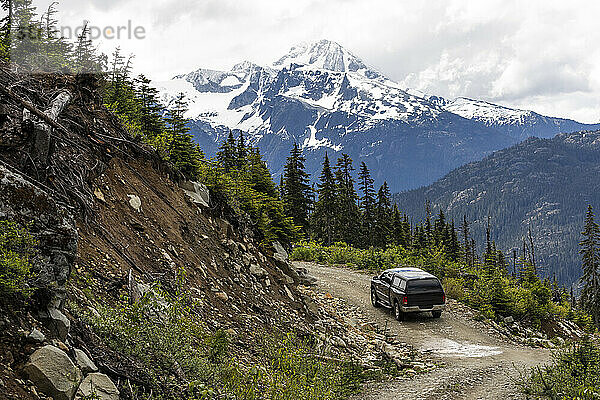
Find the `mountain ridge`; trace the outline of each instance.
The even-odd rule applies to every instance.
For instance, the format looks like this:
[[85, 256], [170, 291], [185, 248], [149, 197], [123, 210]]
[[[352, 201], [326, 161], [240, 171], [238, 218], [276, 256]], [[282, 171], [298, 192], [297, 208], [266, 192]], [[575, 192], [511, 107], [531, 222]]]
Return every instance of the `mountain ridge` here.
[[[262, 151], [275, 178], [281, 174], [287, 155], [295, 142], [300, 144], [307, 159], [307, 169], [314, 181], [318, 176], [325, 151], [335, 158], [347, 152], [356, 163], [366, 162], [379, 185], [386, 179], [393, 191], [401, 191], [429, 184], [460, 165], [477, 160], [532, 135], [550, 137], [559, 132], [600, 127], [544, 116], [528, 111], [494, 105], [494, 111], [501, 116], [495, 121], [484, 118], [486, 114], [484, 107], [475, 107], [470, 102], [470, 114], [458, 111], [456, 102], [404, 88], [367, 65], [359, 58], [335, 42], [323, 40], [313, 43], [296, 46], [269, 66], [264, 67], [247, 61], [237, 64], [229, 72], [200, 69], [158, 85], [167, 106], [178, 92], [183, 91], [190, 100], [190, 110], [187, 115], [192, 121], [192, 133], [207, 155], [212, 157], [229, 130], [242, 131], [251, 143]], [[529, 116], [515, 119], [506, 117], [507, 110]]]

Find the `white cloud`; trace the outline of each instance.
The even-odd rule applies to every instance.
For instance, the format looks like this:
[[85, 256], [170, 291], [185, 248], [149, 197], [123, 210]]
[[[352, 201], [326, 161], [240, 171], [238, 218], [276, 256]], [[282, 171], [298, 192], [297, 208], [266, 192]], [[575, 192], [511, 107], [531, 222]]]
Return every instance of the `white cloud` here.
[[[340, 42], [369, 64], [391, 78], [423, 91], [449, 97], [462, 96], [478, 98], [532, 109], [539, 112], [593, 122], [600, 119], [600, 52], [600, 31], [597, 27], [600, 3], [581, 0], [530, 0], [526, 2], [517, 0], [432, 0], [424, 2], [404, 0], [297, 0], [293, 2], [273, 0], [95, 0], [91, 1], [63, 0], [60, 5], [62, 23], [72, 25], [87, 19], [96, 25], [124, 25], [129, 20], [146, 28], [148, 38], [140, 40], [102, 41], [99, 46], [108, 53], [116, 44], [135, 55], [136, 70], [160, 80], [200, 67], [227, 68], [244, 59], [264, 64], [275, 60], [297, 42], [326, 38]], [[37, 4], [44, 8], [52, 0], [38, 0]]]

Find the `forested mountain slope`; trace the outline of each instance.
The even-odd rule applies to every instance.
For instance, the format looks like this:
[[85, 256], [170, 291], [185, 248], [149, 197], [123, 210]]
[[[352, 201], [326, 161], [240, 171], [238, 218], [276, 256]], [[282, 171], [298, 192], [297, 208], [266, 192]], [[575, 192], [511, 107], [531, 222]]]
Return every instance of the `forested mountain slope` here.
[[[600, 205], [600, 131], [559, 134], [553, 139], [531, 138], [518, 145], [497, 152], [481, 161], [468, 164], [453, 171], [432, 185], [415, 190], [398, 194], [393, 197], [402, 210], [413, 216], [424, 216], [426, 201], [430, 201], [433, 214], [442, 209], [460, 225], [464, 214], [473, 223], [474, 237], [483, 237], [488, 215], [491, 219], [491, 233], [500, 248], [507, 251], [522, 247], [522, 239], [531, 227], [538, 263], [546, 268], [546, 273], [551, 277], [554, 273], [562, 283], [572, 283], [578, 279], [581, 272], [578, 241], [580, 241], [586, 207], [589, 203], [597, 209]], [[507, 260], [512, 260], [512, 250], [507, 255]]]
[[263, 154], [277, 182], [288, 154], [295, 142], [300, 145], [306, 158], [306, 167], [315, 182], [320, 172], [320, 164], [326, 151], [333, 160], [346, 153], [357, 163], [364, 162], [369, 165], [377, 186], [386, 180], [393, 191], [412, 189], [432, 183], [453, 169], [516, 143], [530, 136], [551, 137], [560, 132], [595, 129], [600, 126], [543, 116], [530, 111], [514, 109], [480, 101], [461, 98], [450, 100], [405, 88], [382, 74], [336, 42], [323, 40], [314, 43], [298, 45], [269, 66], [262, 66], [247, 61], [237, 64], [228, 71], [216, 71], [202, 68], [158, 84], [165, 104], [170, 105], [181, 91], [190, 101], [189, 117], [195, 138], [209, 157], [214, 156], [219, 145], [226, 139], [228, 130], [240, 130]]

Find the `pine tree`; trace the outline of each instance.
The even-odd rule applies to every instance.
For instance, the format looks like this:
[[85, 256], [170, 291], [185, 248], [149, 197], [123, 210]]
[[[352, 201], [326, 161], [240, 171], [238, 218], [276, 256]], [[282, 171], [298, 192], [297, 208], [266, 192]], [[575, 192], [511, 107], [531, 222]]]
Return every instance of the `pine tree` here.
[[389, 188], [386, 181], [380, 188], [377, 195], [377, 200], [375, 212], [375, 245], [381, 247], [385, 247], [390, 240], [392, 235], [391, 197]]
[[363, 161], [362, 161], [359, 172], [359, 188], [362, 192], [362, 196], [360, 198], [360, 204], [359, 204], [362, 215], [361, 241], [365, 247], [373, 246], [374, 242], [375, 214], [375, 199], [374, 197], [375, 193], [373, 185], [374, 182], [366, 165]]
[[407, 236], [405, 221], [406, 223], [406, 216], [402, 217], [396, 203], [394, 204], [392, 210], [392, 217], [393, 233], [392, 235], [394, 244], [401, 246], [408, 249], [409, 243], [409, 239], [410, 231]]
[[9, 50], [11, 55], [11, 60], [16, 62], [23, 68], [27, 68], [33, 70], [37, 69], [40, 64], [44, 65], [44, 61], [40, 59], [40, 55], [43, 53], [42, 48], [44, 31], [41, 24], [36, 19], [36, 11], [31, 0], [13, 0], [11, 9], [12, 13], [10, 24], [11, 29]]
[[461, 250], [460, 243], [453, 219], [450, 224], [447, 226], [449, 234], [449, 242], [447, 248], [447, 254], [450, 259], [454, 261], [458, 261], [461, 257]]
[[10, 55], [11, 43], [13, 24], [13, 0], [0, 0], [0, 7], [6, 14], [0, 21], [0, 60], [6, 61], [10, 61]]
[[136, 85], [135, 90], [139, 103], [139, 118], [140, 126], [144, 135], [150, 138], [154, 138], [162, 134], [165, 129], [164, 120], [162, 119], [163, 107], [159, 100], [159, 91], [150, 85], [151, 81], [143, 75], [139, 75], [134, 82]]
[[359, 233], [360, 227], [360, 212], [357, 204], [358, 198], [355, 190], [352, 172], [354, 171], [352, 159], [346, 154], [342, 154], [342, 157], [338, 159], [335, 169], [335, 177], [337, 193], [336, 197], [337, 201], [336, 232], [336, 241], [341, 241], [350, 244], [357, 244], [360, 239]]
[[[264, 194], [273, 199], [277, 199], [278, 197], [277, 189], [273, 180], [270, 172], [258, 148], [249, 147], [247, 148], [248, 160], [248, 168], [250, 172], [250, 181], [253, 189], [260, 193]], [[235, 144], [235, 139], [231, 143]]]
[[470, 237], [469, 224], [467, 220], [466, 215], [463, 215], [463, 222], [461, 226], [462, 237], [463, 241], [464, 259], [464, 264], [468, 267], [472, 267], [474, 263], [471, 257], [472, 252], [471, 247]]
[[239, 169], [240, 167], [240, 169], [244, 167], [248, 161], [248, 157], [246, 143], [244, 136], [242, 131], [240, 131], [238, 140], [237, 149], [237, 160], [236, 164]]
[[226, 173], [230, 173], [233, 169], [237, 167], [238, 163], [238, 150], [236, 141], [232, 131], [230, 130], [228, 134], [228, 138], [221, 145], [217, 154], [217, 158], [220, 164], [223, 168]]
[[445, 215], [441, 209], [438, 215], [434, 221], [433, 230], [433, 241], [434, 245], [443, 248], [448, 247], [449, 243], [448, 227], [447, 227]]
[[53, 2], [42, 16], [40, 50], [40, 55], [37, 66], [41, 69], [49, 71], [55, 71], [67, 66], [70, 62], [72, 46], [64, 38], [59, 36], [58, 22], [55, 17], [57, 13], [56, 6], [59, 3]]
[[301, 227], [304, 234], [308, 234], [308, 219], [312, 201], [311, 187], [309, 183], [309, 176], [305, 171], [305, 159], [297, 143], [295, 143], [285, 165], [281, 183], [282, 197], [285, 205], [286, 215], [292, 217], [295, 224]]
[[315, 209], [312, 218], [311, 225], [318, 239], [324, 242], [328, 245], [332, 244], [336, 232], [334, 232], [336, 221], [335, 222], [337, 199], [336, 198], [336, 189], [334, 177], [331, 168], [327, 153], [324, 159], [322, 172], [320, 176], [320, 181], [318, 184], [318, 199], [315, 205]]
[[584, 238], [580, 243], [581, 248], [580, 253], [582, 257], [582, 264], [583, 274], [581, 280], [583, 284], [583, 288], [581, 292], [581, 303], [584, 309], [589, 312], [593, 319], [595, 326], [599, 327], [600, 319], [600, 226], [595, 222], [593, 208], [589, 204], [587, 211], [582, 234]]
[[425, 208], [426, 214], [425, 225], [424, 230], [427, 246], [429, 248], [430, 248], [433, 242], [433, 230], [431, 220], [431, 208], [429, 200], [426, 200]]
[[187, 102], [183, 93], [179, 93], [172, 107], [168, 110], [166, 121], [172, 137], [169, 148], [169, 161], [171, 161], [177, 170], [181, 172], [187, 179], [196, 179], [199, 173], [200, 167], [200, 160], [204, 157], [197, 144], [193, 142], [193, 137], [189, 132], [188, 121], [184, 116], [187, 111]]

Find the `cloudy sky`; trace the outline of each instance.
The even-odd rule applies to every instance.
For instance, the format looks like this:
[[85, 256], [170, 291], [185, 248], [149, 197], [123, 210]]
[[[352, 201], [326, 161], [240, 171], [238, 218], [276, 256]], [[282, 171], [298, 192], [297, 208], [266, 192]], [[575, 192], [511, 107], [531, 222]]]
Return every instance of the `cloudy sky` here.
[[[267, 65], [287, 52], [292, 45], [324, 38], [337, 41], [375, 69], [408, 87], [447, 97], [465, 96], [532, 110], [548, 115], [572, 118], [584, 122], [600, 122], [600, 30], [597, 19], [600, 14], [600, 2], [592, 1], [431, 0], [425, 1], [381, 0], [63, 0], [59, 4], [60, 24], [75, 27], [85, 19], [98, 27], [127, 25], [128, 21], [145, 29], [145, 39], [100, 40], [99, 48], [108, 53], [116, 46], [135, 55], [136, 72], [143, 72], [155, 80], [166, 80], [177, 74], [198, 68], [227, 69], [239, 61], [248, 60]], [[40, 9], [46, 7], [51, 0], [34, 0]]]

